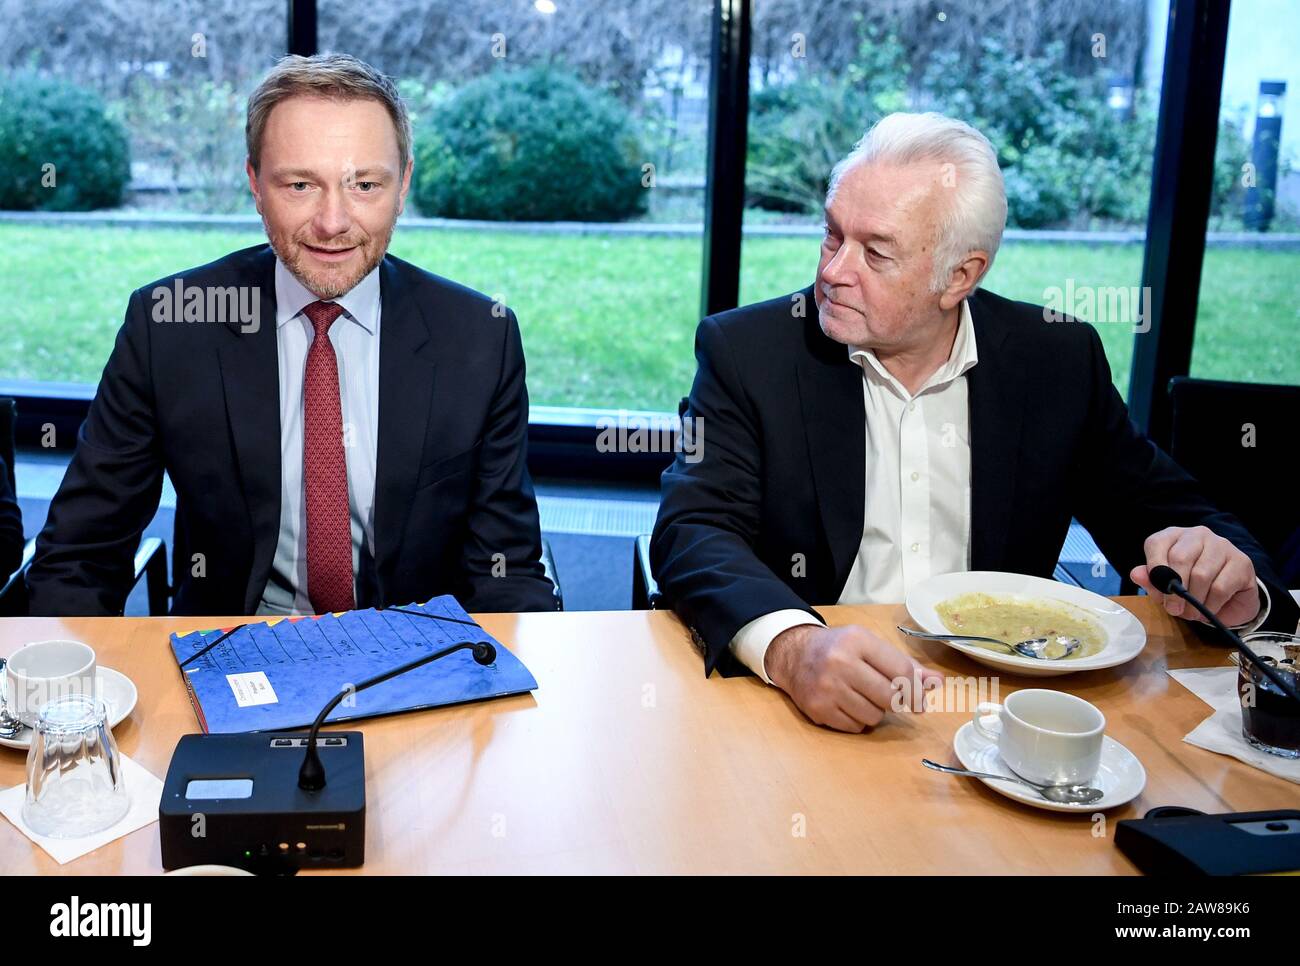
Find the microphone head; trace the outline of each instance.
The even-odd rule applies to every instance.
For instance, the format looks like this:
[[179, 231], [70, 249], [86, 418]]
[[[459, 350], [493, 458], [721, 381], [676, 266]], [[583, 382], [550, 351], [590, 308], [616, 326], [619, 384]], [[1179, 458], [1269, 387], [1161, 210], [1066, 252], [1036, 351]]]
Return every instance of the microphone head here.
[[496, 658], [496, 651], [494, 646], [488, 642], [479, 642], [474, 644], [472, 652], [475, 661], [481, 665], [487, 666], [493, 664]]
[[1163, 594], [1172, 593], [1175, 585], [1182, 587], [1181, 580], [1176, 572], [1168, 566], [1159, 565], [1149, 570], [1149, 578], [1154, 587]]
[[308, 748], [299, 771], [298, 787], [306, 791], [318, 791], [326, 786], [326, 778], [323, 766], [318, 756], [314, 742], [309, 740]]

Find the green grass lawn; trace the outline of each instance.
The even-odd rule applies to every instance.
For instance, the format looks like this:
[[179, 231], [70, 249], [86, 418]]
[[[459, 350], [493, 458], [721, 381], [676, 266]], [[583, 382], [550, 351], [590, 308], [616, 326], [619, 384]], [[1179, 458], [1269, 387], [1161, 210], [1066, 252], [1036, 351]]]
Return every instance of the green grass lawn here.
[[[530, 393], [535, 404], [671, 410], [688, 388], [694, 371], [693, 340], [700, 298], [701, 248], [699, 240], [673, 237], [559, 236], [488, 232], [399, 231], [391, 248], [396, 255], [506, 301], [519, 315], [528, 359]], [[263, 240], [261, 232], [0, 225], [0, 268], [8, 321], [0, 327], [0, 377], [96, 382], [109, 352], [130, 291], [157, 278]], [[1300, 252], [1212, 249], [1206, 256], [1192, 374], [1263, 382], [1295, 382], [1300, 338]], [[1045, 288], [1073, 279], [1075, 286], [1134, 286], [1139, 281], [1141, 246], [1010, 244], [1004, 247], [986, 284], [991, 290], [1015, 298], [1042, 303]], [[754, 238], [744, 242], [741, 302], [773, 297], [801, 288], [811, 280], [819, 250], [816, 239]], [[1120, 390], [1126, 390], [1134, 335], [1129, 324], [1098, 325]]]

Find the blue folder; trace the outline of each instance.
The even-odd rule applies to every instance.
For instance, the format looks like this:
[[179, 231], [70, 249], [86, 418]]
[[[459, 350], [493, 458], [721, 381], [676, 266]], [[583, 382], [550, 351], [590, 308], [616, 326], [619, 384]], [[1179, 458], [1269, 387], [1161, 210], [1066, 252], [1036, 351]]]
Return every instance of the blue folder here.
[[[234, 733], [307, 727], [338, 691], [431, 652], [465, 641], [488, 641], [496, 648], [496, 661], [490, 666], [477, 665], [469, 650], [462, 650], [366, 690], [348, 696], [325, 720], [330, 723], [528, 692], [538, 687], [534, 677], [518, 658], [476, 624], [460, 624], [389, 610], [369, 609], [243, 625], [218, 645], [202, 652], [230, 629], [216, 629], [171, 636], [171, 643], [202, 730], [208, 733]], [[469, 622], [469, 616], [451, 595], [402, 609]]]

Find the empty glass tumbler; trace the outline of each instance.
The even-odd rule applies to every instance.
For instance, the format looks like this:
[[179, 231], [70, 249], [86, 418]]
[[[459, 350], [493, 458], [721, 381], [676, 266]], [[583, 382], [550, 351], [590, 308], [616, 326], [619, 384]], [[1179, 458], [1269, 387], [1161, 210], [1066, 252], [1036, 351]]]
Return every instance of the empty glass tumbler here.
[[42, 706], [35, 728], [27, 760], [26, 796], [22, 814], [29, 827], [39, 834], [56, 838], [76, 838], [100, 832], [121, 820], [129, 809], [129, 797], [123, 783], [120, 755], [109, 727], [105, 703], [88, 694], [73, 694], [60, 697]]

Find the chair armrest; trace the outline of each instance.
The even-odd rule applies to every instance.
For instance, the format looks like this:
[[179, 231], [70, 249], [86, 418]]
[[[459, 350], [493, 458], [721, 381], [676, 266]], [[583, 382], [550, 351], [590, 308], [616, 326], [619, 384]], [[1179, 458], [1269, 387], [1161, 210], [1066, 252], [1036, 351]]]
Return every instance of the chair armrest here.
[[563, 594], [549, 541], [542, 537], [541, 544], [541, 560], [545, 574], [553, 586], [553, 594], [556, 611], [564, 611]]
[[[152, 537], [143, 539], [134, 557], [133, 588], [143, 576], [147, 581], [150, 616], [158, 616], [167, 614], [170, 591], [166, 563], [165, 543], [159, 538]], [[27, 616], [29, 603], [25, 578], [34, 557], [35, 543], [33, 538], [25, 543], [20, 567], [11, 574], [0, 589], [0, 616]]]
[[134, 556], [134, 573], [132, 587], [137, 586], [142, 576], [146, 581], [149, 616], [162, 616], [168, 613], [171, 590], [169, 586], [165, 542], [157, 537], [143, 538]]
[[25, 542], [19, 567], [7, 577], [0, 589], [0, 616], [25, 616], [28, 611], [28, 598], [25, 577], [34, 557], [35, 538]]
[[634, 547], [632, 600], [632, 610], [652, 610], [659, 609], [663, 602], [663, 597], [652, 574], [649, 555], [650, 535], [643, 534], [636, 537]]

